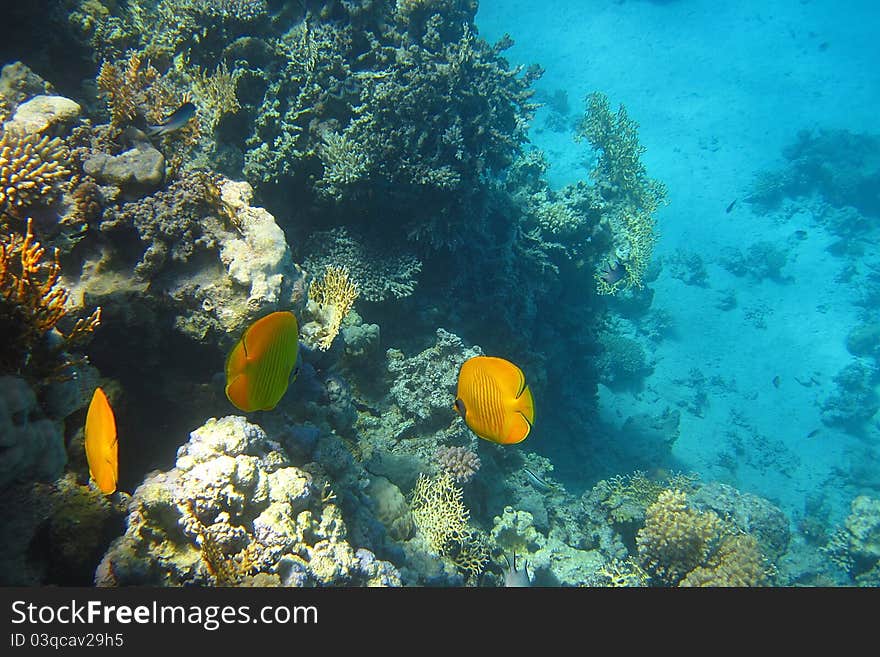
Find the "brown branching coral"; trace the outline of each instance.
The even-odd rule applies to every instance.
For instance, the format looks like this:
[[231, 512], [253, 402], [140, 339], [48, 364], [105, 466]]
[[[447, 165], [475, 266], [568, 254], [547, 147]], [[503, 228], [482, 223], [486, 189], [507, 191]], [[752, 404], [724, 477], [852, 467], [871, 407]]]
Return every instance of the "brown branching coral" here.
[[[45, 249], [34, 238], [32, 230], [32, 220], [28, 220], [25, 237], [12, 234], [8, 242], [0, 244], [0, 331], [4, 348], [0, 361], [0, 372], [20, 372], [31, 363], [35, 347], [49, 331], [53, 330], [68, 313], [67, 303], [70, 292], [60, 284], [61, 268], [56, 250], [51, 260], [45, 259]], [[62, 334], [62, 345], [73, 343], [93, 331], [100, 323], [100, 306], [89, 317], [78, 320], [67, 334]], [[40, 367], [48, 367], [48, 363], [39, 362]]]
[[38, 201], [49, 204], [58, 192], [60, 187], [71, 175], [68, 150], [62, 139], [38, 134], [24, 134], [8, 129], [3, 129], [0, 139], [0, 213], [18, 214], [20, 210]]
[[106, 96], [112, 124], [119, 127], [135, 119], [142, 105], [146, 104], [152, 87], [159, 77], [158, 71], [148, 63], [144, 63], [137, 52], [132, 52], [127, 59], [116, 62], [103, 62], [97, 79], [98, 87]]
[[596, 275], [597, 293], [602, 294], [615, 294], [625, 289], [642, 287], [656, 237], [653, 214], [666, 199], [667, 191], [664, 183], [648, 177], [640, 158], [646, 149], [638, 141], [638, 124], [629, 117], [624, 106], [619, 106], [617, 113], [612, 113], [607, 97], [600, 93], [592, 93], [587, 98], [587, 110], [578, 132], [578, 137], [587, 139], [599, 155], [596, 166], [590, 173], [609, 211], [608, 215], [613, 234], [613, 253], [609, 255], [607, 265], [611, 268], [622, 267], [622, 276]]
[[225, 62], [221, 62], [211, 75], [200, 69], [195, 76], [194, 85], [194, 93], [205, 113], [207, 125], [213, 130], [224, 114], [232, 114], [240, 110], [240, 105], [236, 93], [236, 85], [238, 77], [238, 71], [229, 72]]
[[322, 279], [313, 281], [310, 287], [308, 309], [317, 320], [307, 323], [303, 328], [304, 337], [308, 343], [321, 350], [329, 349], [340, 329], [342, 321], [347, 316], [359, 294], [358, 286], [350, 278], [347, 268], [328, 265]]
[[638, 533], [636, 538], [640, 562], [655, 584], [678, 586], [759, 586], [765, 584], [773, 567], [766, 562], [754, 537], [735, 528], [712, 511], [701, 511], [688, 507], [685, 493], [680, 490], [666, 490], [659, 495], [656, 502], [647, 508], [645, 526]]
[[676, 585], [690, 572], [702, 564], [711, 553], [713, 542], [718, 536], [720, 520], [714, 512], [702, 513], [687, 507], [685, 494], [679, 490], [668, 490], [661, 493], [656, 502], [647, 508], [645, 526], [637, 534], [638, 553], [643, 567], [656, 579], [666, 584]]

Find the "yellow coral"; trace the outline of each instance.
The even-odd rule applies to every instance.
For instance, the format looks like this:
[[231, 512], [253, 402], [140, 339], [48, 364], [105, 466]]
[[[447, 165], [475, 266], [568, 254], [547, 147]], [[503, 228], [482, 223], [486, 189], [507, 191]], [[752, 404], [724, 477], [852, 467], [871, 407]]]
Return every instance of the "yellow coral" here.
[[641, 563], [651, 575], [655, 583], [683, 586], [761, 586], [773, 575], [774, 566], [767, 562], [761, 553], [756, 539], [723, 520], [713, 511], [700, 511], [688, 508], [685, 493], [678, 489], [664, 491], [647, 510], [645, 527], [638, 532], [636, 539]]
[[159, 77], [158, 71], [148, 63], [143, 63], [139, 53], [132, 51], [127, 61], [111, 62], [103, 62], [97, 80], [99, 89], [106, 95], [113, 125], [119, 127], [133, 120], [136, 116], [141, 105], [147, 102], [148, 91]]
[[329, 349], [340, 329], [343, 320], [347, 316], [359, 294], [358, 286], [350, 279], [348, 268], [327, 265], [323, 279], [313, 281], [310, 287], [308, 309], [315, 319], [303, 327], [305, 341], [321, 350]]
[[36, 134], [21, 134], [14, 130], [4, 129], [0, 138], [0, 213], [7, 212], [15, 214], [22, 208], [32, 204], [39, 199], [45, 203], [51, 202], [60, 184], [66, 181], [71, 175], [68, 161], [69, 153], [62, 139]]
[[[7, 324], [3, 332], [7, 339], [0, 362], [0, 371], [18, 371], [29, 362], [33, 348], [46, 333], [56, 327], [58, 323], [69, 312], [66, 306], [70, 292], [60, 285], [61, 269], [56, 251], [51, 261], [44, 261], [45, 250], [34, 238], [32, 230], [32, 220], [28, 219], [25, 238], [12, 235], [6, 244], [0, 243], [0, 322]], [[65, 343], [71, 342], [92, 331], [100, 324], [100, 306], [87, 318], [78, 320], [70, 332], [62, 336]]]
[[759, 586], [766, 583], [767, 577], [764, 561], [756, 539], [750, 535], [738, 533], [727, 533], [721, 540], [717, 549], [707, 561], [706, 565], [697, 567], [685, 576], [679, 584], [683, 587], [746, 587]]
[[600, 93], [593, 93], [587, 97], [587, 110], [577, 137], [586, 138], [599, 153], [597, 164], [591, 174], [611, 212], [609, 217], [613, 238], [614, 252], [606, 259], [611, 263], [622, 263], [627, 274], [619, 280], [609, 283], [600, 274], [596, 274], [598, 294], [615, 294], [623, 290], [643, 287], [645, 274], [652, 254], [656, 236], [653, 214], [666, 199], [666, 187], [659, 181], [648, 178], [645, 168], [639, 159], [646, 149], [638, 141], [637, 124], [629, 118], [624, 106], [620, 106], [616, 114], [611, 112], [607, 97]]
[[713, 550], [713, 542], [719, 535], [720, 520], [714, 512], [700, 512], [687, 507], [685, 493], [677, 489], [663, 491], [646, 511], [645, 526], [639, 530], [636, 539], [640, 560], [646, 570], [663, 583], [677, 585], [685, 575], [704, 563]]
[[414, 521], [430, 547], [441, 556], [447, 557], [473, 580], [481, 573], [488, 559], [488, 548], [484, 537], [469, 526], [469, 512], [462, 501], [463, 490], [455, 484], [453, 477], [446, 471], [432, 478], [421, 473], [412, 495], [411, 510]]
[[215, 128], [224, 114], [236, 112], [241, 108], [236, 94], [237, 72], [229, 72], [225, 62], [221, 62], [212, 74], [208, 75], [201, 69], [197, 71], [194, 82], [194, 93], [207, 117], [207, 124], [211, 129]]

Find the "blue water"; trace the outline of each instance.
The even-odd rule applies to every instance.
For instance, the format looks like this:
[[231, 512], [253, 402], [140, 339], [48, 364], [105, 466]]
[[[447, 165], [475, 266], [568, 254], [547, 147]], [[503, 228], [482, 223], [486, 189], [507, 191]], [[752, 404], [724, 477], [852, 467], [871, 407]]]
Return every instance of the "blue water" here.
[[[799, 207], [797, 198], [782, 210], [761, 214], [746, 202], [759, 171], [784, 167], [783, 151], [802, 129], [841, 129], [855, 133], [876, 132], [880, 87], [880, 48], [875, 34], [880, 20], [876, 3], [824, 1], [719, 3], [713, 0], [668, 2], [560, 0], [549, 5], [522, 0], [482, 0], [477, 18], [480, 34], [492, 43], [507, 32], [516, 43], [506, 54], [514, 64], [540, 63], [546, 73], [536, 84], [541, 99], [564, 91], [573, 116], [582, 114], [585, 94], [599, 89], [636, 119], [649, 173], [668, 184], [670, 204], [658, 212], [659, 240], [654, 254], [662, 259], [695, 254], [706, 264], [707, 287], [687, 285], [666, 265], [655, 282], [654, 308], [666, 310], [673, 318], [677, 336], [657, 346], [655, 368], [641, 393], [615, 393], [600, 385], [600, 413], [618, 426], [629, 415], [683, 404], [693, 392], [689, 374], [695, 367], [709, 381], [701, 412], [684, 412], [673, 455], [706, 479], [719, 479], [776, 501], [793, 519], [803, 514], [806, 501], [821, 501], [839, 522], [854, 495], [880, 491], [880, 426], [876, 415], [854, 431], [822, 424], [820, 407], [836, 388], [831, 378], [854, 360], [876, 369], [876, 361], [855, 357], [846, 350], [846, 335], [860, 320], [877, 319], [878, 308], [854, 306], [868, 274], [880, 263], [875, 216], [861, 254], [839, 258], [826, 249], [839, 239], [822, 228], [810, 207]], [[549, 156], [551, 181], [558, 187], [588, 176], [590, 157], [584, 146], [546, 123], [552, 111], [543, 107], [532, 124], [531, 139]], [[725, 248], [745, 249], [759, 241], [768, 241], [787, 255], [781, 281], [734, 276], [721, 265]], [[725, 313], [715, 306], [720, 290], [734, 290], [738, 307]], [[860, 273], [841, 283], [840, 272], [849, 265]], [[806, 239], [791, 239], [797, 230], [806, 230]]]

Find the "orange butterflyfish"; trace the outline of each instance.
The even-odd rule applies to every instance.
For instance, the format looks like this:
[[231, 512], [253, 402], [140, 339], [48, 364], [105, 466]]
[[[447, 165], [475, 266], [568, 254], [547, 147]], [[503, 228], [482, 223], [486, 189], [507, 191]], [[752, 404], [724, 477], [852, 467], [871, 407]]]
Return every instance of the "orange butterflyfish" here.
[[290, 311], [277, 311], [257, 320], [248, 327], [227, 358], [225, 366], [226, 382], [225, 392], [231, 403], [244, 412], [273, 409], [286, 392], [298, 355], [299, 326], [295, 316]]
[[115, 491], [118, 479], [118, 444], [115, 418], [106, 396], [101, 387], [97, 387], [94, 393], [87, 412], [85, 428], [85, 449], [90, 475], [103, 494], [110, 494]]
[[457, 392], [454, 407], [472, 431], [481, 438], [500, 444], [513, 444], [521, 442], [528, 436], [534, 421], [534, 402], [523, 372], [514, 364], [501, 358], [486, 356], [477, 356], [464, 361], [459, 372]]

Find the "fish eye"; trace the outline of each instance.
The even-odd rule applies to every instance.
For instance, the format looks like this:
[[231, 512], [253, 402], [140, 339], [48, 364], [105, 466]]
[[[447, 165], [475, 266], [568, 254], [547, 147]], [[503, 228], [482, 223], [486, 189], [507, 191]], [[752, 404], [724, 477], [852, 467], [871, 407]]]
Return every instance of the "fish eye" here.
[[466, 411], [464, 403], [460, 398], [457, 398], [454, 403], [454, 407], [456, 411], [460, 414], [463, 419], [466, 415]]

